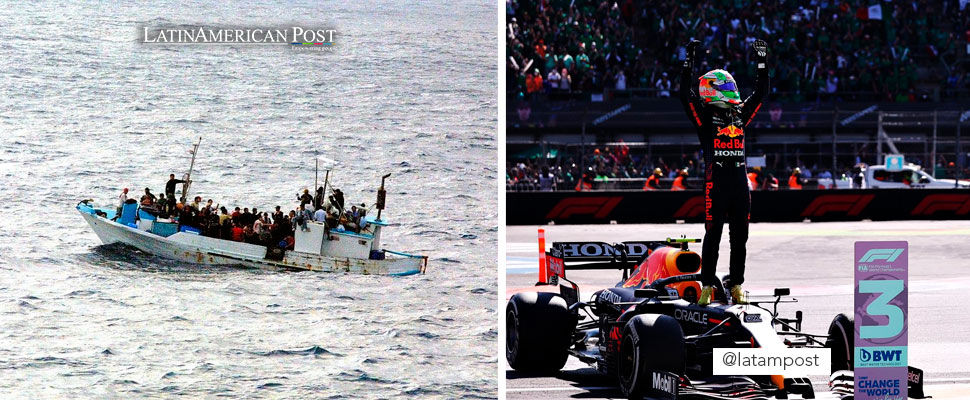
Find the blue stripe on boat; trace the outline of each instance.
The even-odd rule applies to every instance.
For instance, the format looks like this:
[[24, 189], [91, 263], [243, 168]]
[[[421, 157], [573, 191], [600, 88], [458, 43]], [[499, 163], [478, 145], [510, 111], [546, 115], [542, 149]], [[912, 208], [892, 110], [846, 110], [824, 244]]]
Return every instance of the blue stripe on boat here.
[[388, 275], [390, 276], [407, 276], [419, 274], [421, 272], [418, 270], [412, 270], [414, 271], [409, 271], [401, 273], [394, 273]]

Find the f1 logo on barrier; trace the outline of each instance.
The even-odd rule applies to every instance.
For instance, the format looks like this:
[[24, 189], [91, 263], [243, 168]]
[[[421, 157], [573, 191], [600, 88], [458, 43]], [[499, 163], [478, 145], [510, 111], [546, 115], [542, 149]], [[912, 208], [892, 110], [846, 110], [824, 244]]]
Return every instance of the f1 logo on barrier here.
[[815, 198], [801, 213], [801, 217], [822, 216], [830, 212], [843, 212], [850, 216], [856, 216], [871, 202], [875, 195], [870, 194], [866, 195], [821, 195]]
[[601, 219], [607, 217], [623, 198], [622, 196], [598, 196], [596, 197], [572, 197], [563, 199], [552, 208], [546, 216], [546, 220], [559, 219], [566, 219], [580, 215], [592, 215], [593, 218]]
[[674, 218], [691, 218], [696, 217], [704, 213], [706, 205], [704, 196], [699, 195], [689, 198], [673, 215]]
[[966, 215], [970, 210], [970, 195], [962, 194], [934, 194], [926, 196], [911, 212], [911, 215], [932, 215], [939, 211], [950, 211], [957, 215]]

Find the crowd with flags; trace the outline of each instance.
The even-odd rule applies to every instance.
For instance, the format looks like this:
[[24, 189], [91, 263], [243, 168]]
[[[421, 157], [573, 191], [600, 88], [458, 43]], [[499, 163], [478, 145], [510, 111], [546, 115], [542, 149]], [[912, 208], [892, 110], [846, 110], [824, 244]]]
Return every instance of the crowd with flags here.
[[628, 0], [507, 0], [507, 90], [524, 99], [538, 93], [575, 92], [601, 92], [605, 89], [648, 89], [656, 96], [670, 96], [670, 90], [680, 90], [674, 77], [686, 54], [685, 45], [693, 38], [703, 41], [702, 48], [710, 50], [701, 57], [701, 69], [728, 69], [743, 86], [754, 83], [755, 67], [748, 49], [755, 39], [764, 39], [772, 46], [772, 83], [783, 101], [810, 101], [829, 99], [854, 100], [856, 96], [898, 102], [931, 100], [934, 89], [941, 89], [944, 96], [954, 89], [970, 90], [970, 69], [953, 67], [970, 52], [970, 11], [964, 2], [918, 0], [864, 4], [856, 2], [815, 0], [806, 2], [707, 0], [697, 2]]

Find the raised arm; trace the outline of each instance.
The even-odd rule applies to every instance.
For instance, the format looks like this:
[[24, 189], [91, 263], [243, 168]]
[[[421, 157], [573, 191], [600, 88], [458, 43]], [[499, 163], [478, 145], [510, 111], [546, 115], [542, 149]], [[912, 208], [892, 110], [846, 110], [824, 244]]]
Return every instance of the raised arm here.
[[686, 58], [681, 70], [680, 98], [683, 106], [689, 118], [696, 127], [702, 126], [702, 122], [698, 115], [700, 106], [698, 95], [694, 92], [694, 86], [693, 67], [696, 48], [701, 42], [697, 40], [693, 40], [686, 46]]
[[742, 103], [742, 119], [747, 126], [753, 120], [770, 90], [769, 79], [767, 64], [767, 45], [765, 41], [760, 39], [755, 41], [753, 46], [755, 51], [757, 66], [757, 78], [755, 88], [751, 95]]

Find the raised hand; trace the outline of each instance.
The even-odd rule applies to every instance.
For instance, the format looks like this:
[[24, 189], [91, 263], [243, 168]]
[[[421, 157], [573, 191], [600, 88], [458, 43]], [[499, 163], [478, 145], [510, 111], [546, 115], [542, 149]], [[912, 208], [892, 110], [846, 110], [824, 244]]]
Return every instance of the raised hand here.
[[687, 56], [689, 58], [694, 58], [696, 52], [696, 48], [700, 45], [700, 41], [695, 39], [696, 40], [692, 40], [687, 44], [686, 48]]
[[767, 54], [767, 44], [763, 39], [759, 39], [754, 42], [753, 47], [759, 59], [765, 59]]
[[692, 67], [693, 63], [696, 53], [696, 49], [700, 44], [700, 40], [691, 40], [686, 47], [686, 52], [685, 67]]

